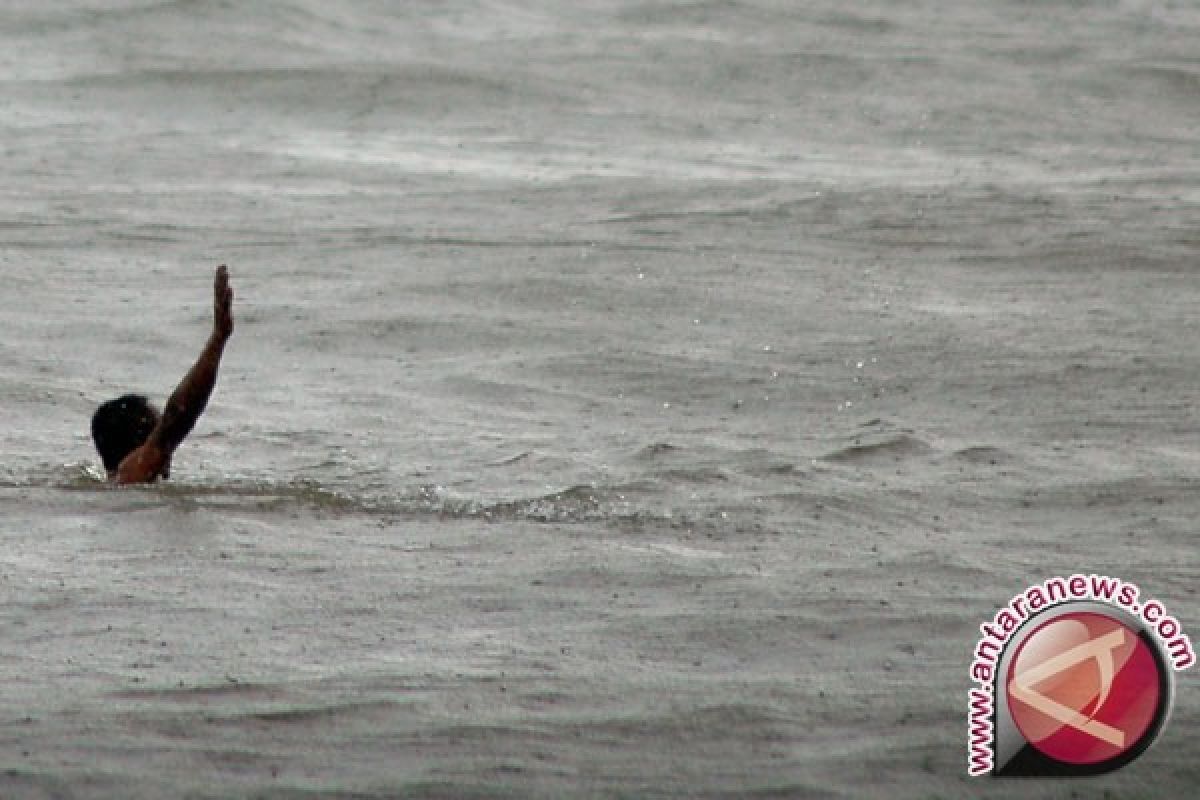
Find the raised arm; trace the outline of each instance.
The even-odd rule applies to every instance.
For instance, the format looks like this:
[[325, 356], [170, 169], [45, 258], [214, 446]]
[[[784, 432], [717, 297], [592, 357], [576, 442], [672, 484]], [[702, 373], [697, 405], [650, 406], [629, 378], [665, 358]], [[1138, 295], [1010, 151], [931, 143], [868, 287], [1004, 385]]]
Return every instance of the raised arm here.
[[217, 268], [214, 285], [214, 325], [212, 333], [198, 359], [169, 398], [158, 424], [143, 445], [129, 454], [118, 467], [116, 480], [120, 483], [135, 483], [152, 481], [169, 470], [171, 455], [192, 429], [205, 408], [216, 383], [219, 365], [225, 345], [233, 331], [232, 301], [233, 291], [229, 284], [227, 268], [223, 265]]

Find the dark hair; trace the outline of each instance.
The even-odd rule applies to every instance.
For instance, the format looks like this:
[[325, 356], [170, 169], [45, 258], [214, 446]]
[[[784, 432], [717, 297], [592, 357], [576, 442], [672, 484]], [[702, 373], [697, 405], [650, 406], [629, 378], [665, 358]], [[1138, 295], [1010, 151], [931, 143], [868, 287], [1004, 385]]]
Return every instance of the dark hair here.
[[126, 456], [145, 442], [158, 423], [159, 413], [143, 395], [127, 394], [105, 403], [99, 407], [93, 416], [91, 426], [92, 437], [107, 472], [115, 471]]

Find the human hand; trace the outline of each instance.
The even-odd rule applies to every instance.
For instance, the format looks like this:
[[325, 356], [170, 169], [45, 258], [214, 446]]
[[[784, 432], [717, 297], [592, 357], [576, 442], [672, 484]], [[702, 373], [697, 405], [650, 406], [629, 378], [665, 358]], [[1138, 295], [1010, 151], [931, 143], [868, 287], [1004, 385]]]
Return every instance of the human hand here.
[[214, 285], [214, 332], [224, 339], [228, 339], [233, 332], [234, 324], [232, 310], [233, 291], [229, 284], [228, 271], [226, 265], [220, 265], [216, 271]]

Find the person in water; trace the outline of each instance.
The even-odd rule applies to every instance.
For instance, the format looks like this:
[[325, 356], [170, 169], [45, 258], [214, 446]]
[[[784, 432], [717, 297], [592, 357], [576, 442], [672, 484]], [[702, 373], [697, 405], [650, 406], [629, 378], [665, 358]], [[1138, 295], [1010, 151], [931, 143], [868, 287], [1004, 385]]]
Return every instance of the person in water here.
[[169, 476], [172, 454], [191, 430], [205, 408], [215, 385], [223, 350], [233, 331], [232, 301], [233, 291], [229, 284], [227, 267], [223, 265], [216, 269], [214, 288], [214, 324], [212, 333], [198, 359], [169, 398], [161, 416], [143, 395], [128, 394], [105, 403], [93, 414], [91, 426], [92, 436], [110, 481], [120, 484], [147, 483]]

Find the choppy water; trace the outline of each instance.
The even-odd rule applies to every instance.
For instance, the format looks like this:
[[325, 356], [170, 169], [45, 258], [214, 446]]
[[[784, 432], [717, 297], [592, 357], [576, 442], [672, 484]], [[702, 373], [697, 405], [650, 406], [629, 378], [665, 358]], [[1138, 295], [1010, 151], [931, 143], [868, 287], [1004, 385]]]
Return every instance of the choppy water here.
[[[0, 384], [7, 661], [2, 793], [35, 796], [157, 795], [180, 785], [200, 795], [511, 796], [920, 796], [963, 793], [961, 690], [974, 627], [1010, 595], [1052, 571], [1098, 570], [1140, 581], [1199, 626], [1192, 524], [1200, 461], [1194, 406], [1197, 245], [1200, 241], [1200, 9], [1187, 2], [788, 3], [782, 2], [212, 2], [58, 2], [0, 8], [2, 119]], [[96, 404], [128, 390], [164, 400], [207, 335], [211, 269], [230, 264], [238, 322], [212, 403], [162, 487], [113, 492], [102, 485], [86, 426]], [[1196, 716], [1185, 680], [1167, 743], [1107, 786], [1192, 786]]]

